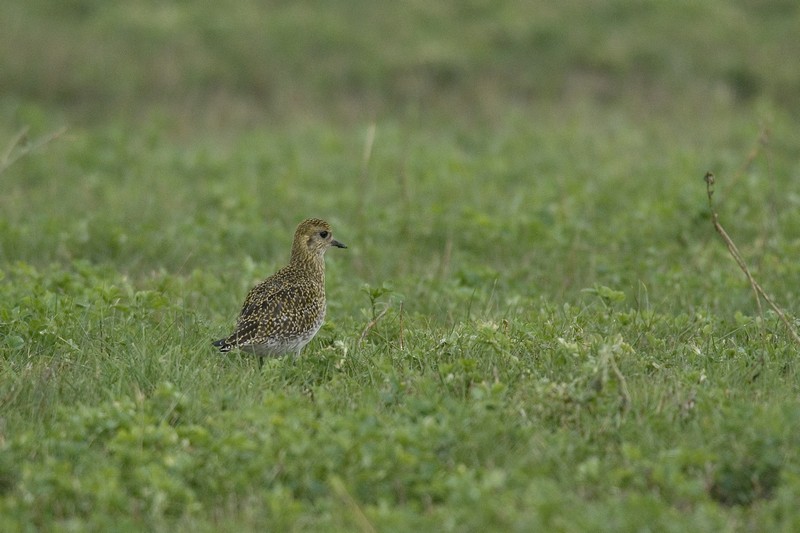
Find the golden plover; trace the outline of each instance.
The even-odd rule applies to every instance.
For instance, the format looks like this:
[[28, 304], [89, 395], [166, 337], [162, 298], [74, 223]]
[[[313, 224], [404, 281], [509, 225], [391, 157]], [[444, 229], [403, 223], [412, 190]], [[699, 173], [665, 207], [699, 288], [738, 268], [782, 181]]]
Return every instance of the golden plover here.
[[294, 352], [296, 357], [305, 345], [312, 339], [322, 326], [326, 310], [326, 300], [324, 282], [324, 254], [330, 247], [347, 248], [344, 244], [334, 239], [329, 224], [321, 219], [306, 219], [298, 225], [294, 237], [289, 264], [251, 289], [245, 300], [234, 331], [230, 336], [212, 343], [223, 353], [236, 348], [258, 355], [261, 362], [265, 356], [278, 356]]

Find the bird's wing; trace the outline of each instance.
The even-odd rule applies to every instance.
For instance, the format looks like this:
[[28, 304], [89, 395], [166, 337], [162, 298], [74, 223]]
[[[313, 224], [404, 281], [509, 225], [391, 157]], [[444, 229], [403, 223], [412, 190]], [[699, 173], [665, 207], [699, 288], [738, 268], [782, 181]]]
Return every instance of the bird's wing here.
[[274, 325], [283, 310], [284, 304], [280, 294], [273, 294], [271, 299], [267, 297], [262, 293], [258, 293], [251, 298], [249, 303], [244, 307], [237, 321], [235, 331], [228, 337], [227, 342], [233, 345], [240, 345], [257, 344], [269, 337], [273, 332]]
[[248, 304], [243, 310], [237, 322], [236, 330], [228, 337], [227, 342], [234, 345], [260, 344], [278, 332], [284, 335], [298, 334], [302, 329], [302, 324], [292, 321], [293, 317], [319, 313], [323, 305], [313, 299], [309, 302], [304, 296], [304, 292], [301, 287], [289, 285], [279, 288], [271, 293], [260, 292], [252, 296]]
[[283, 281], [282, 271], [278, 271], [277, 273], [256, 285], [249, 291], [242, 306], [240, 313], [239, 320], [253, 312], [258, 307], [262, 305], [264, 301], [274, 299], [275, 295], [285, 284]]
[[257, 338], [258, 330], [258, 324], [255, 320], [251, 322], [241, 324], [225, 341], [225, 345], [232, 347], [245, 346], [254, 344], [253, 340]]

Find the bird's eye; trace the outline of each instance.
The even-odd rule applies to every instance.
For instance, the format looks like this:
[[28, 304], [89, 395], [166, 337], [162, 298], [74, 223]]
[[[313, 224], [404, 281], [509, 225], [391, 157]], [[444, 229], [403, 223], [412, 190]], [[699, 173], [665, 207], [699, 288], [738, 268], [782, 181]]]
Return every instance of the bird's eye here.
[[324, 239], [325, 239], [329, 236], [329, 232], [324, 230], [319, 233], [319, 235]]

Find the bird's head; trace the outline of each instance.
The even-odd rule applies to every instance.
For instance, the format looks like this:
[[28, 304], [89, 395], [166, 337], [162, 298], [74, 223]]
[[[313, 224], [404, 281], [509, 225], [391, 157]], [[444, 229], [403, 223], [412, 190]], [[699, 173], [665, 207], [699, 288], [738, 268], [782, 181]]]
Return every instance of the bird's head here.
[[292, 253], [293, 258], [297, 256], [316, 256], [321, 258], [328, 249], [332, 247], [343, 248], [347, 246], [333, 238], [333, 234], [330, 226], [326, 221], [319, 219], [312, 218], [305, 220], [299, 224], [296, 230], [294, 238]]

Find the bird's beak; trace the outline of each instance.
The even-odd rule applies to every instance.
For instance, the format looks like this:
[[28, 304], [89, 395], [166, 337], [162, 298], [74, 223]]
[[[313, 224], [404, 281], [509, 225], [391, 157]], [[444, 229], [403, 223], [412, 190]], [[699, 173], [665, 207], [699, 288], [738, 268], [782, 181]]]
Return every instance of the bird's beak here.
[[347, 248], [347, 246], [345, 244], [334, 239], [331, 242], [331, 246], [337, 247], [340, 248]]

